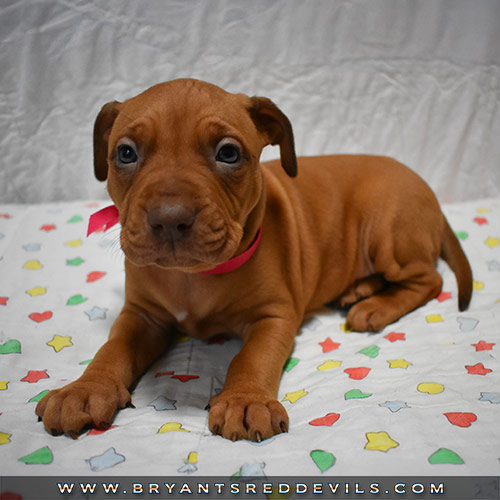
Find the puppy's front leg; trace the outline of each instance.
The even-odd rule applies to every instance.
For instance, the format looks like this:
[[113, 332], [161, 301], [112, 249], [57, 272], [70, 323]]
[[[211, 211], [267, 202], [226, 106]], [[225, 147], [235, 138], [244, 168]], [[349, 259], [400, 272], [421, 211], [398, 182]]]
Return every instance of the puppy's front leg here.
[[145, 313], [125, 306], [113, 325], [108, 341], [101, 347], [83, 374], [75, 381], [62, 388], [51, 391], [37, 404], [36, 413], [42, 419], [46, 429], [53, 435], [65, 433], [74, 438], [87, 426], [94, 426], [101, 429], [107, 429], [117, 410], [126, 407], [131, 401], [128, 387], [149, 367], [151, 363], [163, 353], [167, 346], [169, 337], [168, 332]]
[[246, 439], [259, 441], [288, 430], [288, 416], [285, 409], [276, 399], [283, 367], [291, 352], [297, 327], [299, 326], [280, 318], [265, 318], [250, 326], [243, 348], [232, 361], [228, 370], [224, 387], [220, 394], [213, 397], [210, 402], [209, 427], [212, 432], [233, 440]]

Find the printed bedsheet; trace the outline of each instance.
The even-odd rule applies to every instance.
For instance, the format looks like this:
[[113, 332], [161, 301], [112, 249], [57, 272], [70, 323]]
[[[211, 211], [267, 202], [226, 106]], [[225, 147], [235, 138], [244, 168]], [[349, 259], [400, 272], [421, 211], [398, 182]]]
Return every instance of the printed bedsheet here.
[[353, 333], [344, 330], [345, 314], [325, 309], [306, 321], [296, 339], [295, 349], [285, 366], [278, 396], [290, 414], [290, 431], [258, 444], [244, 441], [234, 443], [209, 434], [205, 408], [211, 395], [222, 387], [228, 363], [240, 347], [239, 341], [200, 341], [183, 338], [144, 375], [133, 391], [134, 408], [121, 410], [107, 432], [89, 431], [76, 440], [48, 435], [33, 413], [37, 401], [50, 389], [57, 388], [78, 377], [103, 342], [123, 302], [123, 262], [116, 229], [85, 238], [88, 216], [106, 204], [85, 202], [36, 205], [0, 205], [0, 459], [2, 475], [216, 475], [220, 476], [333, 475], [379, 474], [384, 475], [500, 475], [500, 199], [485, 200], [448, 205], [443, 207], [471, 262], [475, 277], [472, 305], [465, 313], [457, 310], [455, 276], [441, 260], [437, 265], [444, 278], [444, 289], [439, 297], [377, 334]]

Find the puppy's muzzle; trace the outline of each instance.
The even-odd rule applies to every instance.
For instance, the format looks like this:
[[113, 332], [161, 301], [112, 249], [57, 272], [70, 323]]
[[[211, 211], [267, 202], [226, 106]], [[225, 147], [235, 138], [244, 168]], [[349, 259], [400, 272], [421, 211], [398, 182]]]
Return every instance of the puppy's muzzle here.
[[160, 242], [169, 242], [174, 243], [187, 237], [190, 233], [196, 218], [195, 210], [180, 204], [170, 205], [165, 204], [156, 206], [148, 210], [147, 215], [147, 221], [155, 238]]

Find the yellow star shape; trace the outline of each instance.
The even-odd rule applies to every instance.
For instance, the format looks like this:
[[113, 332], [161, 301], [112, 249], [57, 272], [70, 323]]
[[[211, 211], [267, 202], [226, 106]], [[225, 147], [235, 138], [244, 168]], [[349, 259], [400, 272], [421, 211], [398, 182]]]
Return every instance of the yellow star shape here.
[[484, 282], [480, 282], [480, 281], [473, 280], [473, 290], [478, 291], [484, 289], [485, 285], [484, 286]]
[[308, 394], [308, 392], [303, 389], [301, 389], [301, 390], [293, 392], [286, 393], [284, 399], [283, 397], [282, 401], [288, 401], [293, 404], [301, 398]]
[[407, 361], [403, 359], [398, 359], [396, 360], [386, 360], [389, 364], [389, 368], [400, 368], [407, 369], [408, 366], [412, 365], [412, 363]]
[[52, 340], [46, 343], [48, 345], [54, 348], [55, 352], [59, 352], [61, 350], [65, 347], [73, 346], [70, 336], [66, 336], [54, 335]]
[[10, 442], [10, 439], [12, 435], [7, 433], [1, 432], [0, 433], [0, 445], [7, 444]]
[[7, 390], [9, 382], [10, 381], [0, 381], [0, 390]]
[[48, 290], [44, 287], [37, 286], [25, 291], [27, 292], [26, 293], [33, 297], [41, 295], [44, 295], [47, 291]]
[[496, 237], [493, 237], [489, 236], [484, 242], [488, 247], [493, 248], [499, 245], [500, 243], [500, 238]]
[[395, 441], [389, 436], [387, 432], [381, 431], [382, 432], [366, 433], [367, 442], [364, 449], [371, 450], [376, 450], [386, 452], [390, 449], [399, 446], [399, 443]]
[[76, 239], [78, 240], [74, 240], [68, 241], [64, 244], [67, 246], [73, 247], [77, 247], [82, 245], [82, 240], [80, 239]]

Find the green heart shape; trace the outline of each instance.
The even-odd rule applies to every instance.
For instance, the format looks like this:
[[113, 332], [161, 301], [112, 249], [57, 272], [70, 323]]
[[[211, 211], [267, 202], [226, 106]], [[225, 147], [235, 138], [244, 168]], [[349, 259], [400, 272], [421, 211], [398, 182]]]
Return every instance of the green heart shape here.
[[87, 299], [87, 298], [82, 296], [80, 293], [69, 298], [67, 302], [67, 305], [78, 305], [88, 300]]
[[379, 352], [379, 347], [375, 345], [371, 345], [359, 351], [360, 353], [365, 355], [371, 358], [374, 358], [378, 356]]
[[335, 464], [336, 460], [335, 456], [331, 453], [327, 452], [323, 450], [313, 450], [310, 454], [311, 458], [314, 462], [321, 472], [324, 472], [330, 468]]
[[462, 240], [466, 240], [468, 237], [469, 236], [467, 232], [463, 231], [462, 231], [455, 233], [457, 237], [458, 238]]
[[288, 372], [292, 370], [299, 362], [299, 359], [297, 358], [292, 357], [288, 359], [284, 366], [284, 371]]
[[75, 223], [80, 222], [84, 219], [79, 215], [74, 215], [66, 222], [69, 223]]
[[430, 464], [464, 464], [463, 459], [453, 451], [445, 448], [440, 448], [428, 458]]
[[39, 393], [31, 398], [28, 402], [30, 403], [33, 402], [38, 402], [50, 391], [48, 390], [44, 390]]
[[373, 395], [371, 394], [373, 393], [364, 393], [358, 389], [353, 389], [345, 393], [344, 398], [345, 396], [345, 400], [354, 399], [360, 399], [367, 398]]
[[14, 339], [8, 341], [1, 345], [0, 346], [0, 354], [4, 354], [21, 353], [21, 345], [19, 341]]
[[18, 459], [18, 461], [22, 462], [26, 464], [43, 464], [43, 465], [52, 463], [54, 457], [49, 447], [46, 446], [35, 451], [30, 454], [25, 456]]
[[82, 258], [78, 257], [75, 258], [66, 260], [66, 264], [69, 266], [78, 266], [85, 262]]

